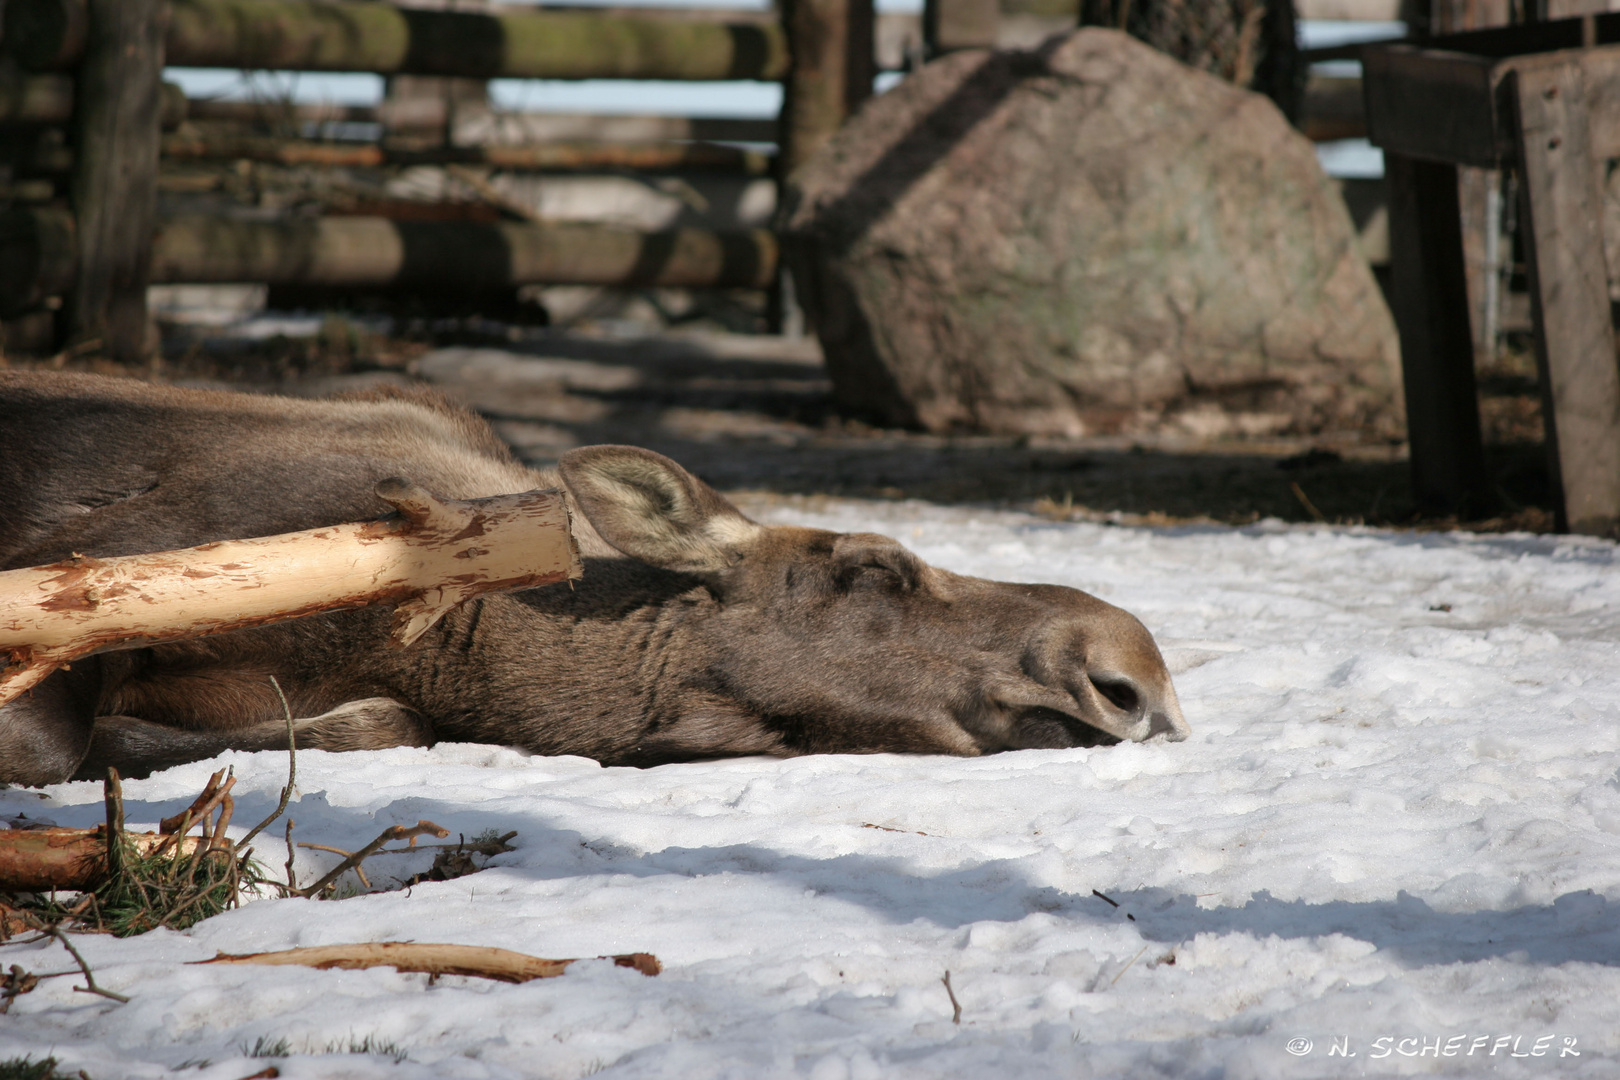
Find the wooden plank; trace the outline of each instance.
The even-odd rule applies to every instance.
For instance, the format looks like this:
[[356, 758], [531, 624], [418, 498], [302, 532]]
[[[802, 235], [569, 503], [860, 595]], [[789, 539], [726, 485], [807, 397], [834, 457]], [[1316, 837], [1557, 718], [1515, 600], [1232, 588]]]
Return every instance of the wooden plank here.
[[1496, 501], [1484, 464], [1460, 224], [1457, 167], [1386, 151], [1385, 168], [1390, 191], [1391, 301], [1400, 334], [1414, 500], [1422, 512], [1470, 516], [1488, 514]]
[[[1582, 68], [1582, 76], [1585, 86], [1585, 106], [1589, 115], [1587, 129], [1590, 140], [1590, 151], [1596, 159], [1620, 158], [1620, 46], [1608, 46], [1557, 55], [1565, 60], [1577, 60]], [[1555, 57], [1537, 57], [1527, 60], [1514, 60], [1514, 70], [1527, 70], [1542, 63], [1555, 62]]]
[[1465, 53], [1482, 57], [1503, 58], [1620, 42], [1620, 13], [1597, 15], [1591, 18], [1565, 18], [1442, 35], [1425, 41], [1426, 47], [1436, 50]]
[[1536, 64], [1513, 73], [1511, 85], [1516, 108], [1524, 229], [1550, 465], [1559, 492], [1558, 525], [1570, 531], [1610, 537], [1620, 531], [1620, 375], [1608, 296], [1608, 273], [1601, 235], [1602, 205], [1601, 162], [1594, 158], [1588, 132], [1587, 87], [1582, 63]]
[[1490, 59], [1400, 45], [1367, 48], [1363, 57], [1366, 124], [1369, 140], [1386, 151], [1425, 160], [1492, 168], [1512, 150], [1499, 140], [1494, 83], [1500, 76]]
[[71, 187], [77, 225], [77, 275], [67, 308], [69, 338], [81, 342], [99, 339], [112, 359], [128, 363], [144, 360], [148, 352], [147, 284], [157, 191], [157, 177], [163, 98], [164, 41], [167, 7], [165, 0], [90, 0], [85, 52], [78, 72], [74, 170]]

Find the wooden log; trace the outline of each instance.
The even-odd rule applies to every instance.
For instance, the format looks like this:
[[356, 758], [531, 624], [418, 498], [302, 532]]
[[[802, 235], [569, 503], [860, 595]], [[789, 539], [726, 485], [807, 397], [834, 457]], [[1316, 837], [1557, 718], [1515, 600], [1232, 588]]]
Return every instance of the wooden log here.
[[766, 230], [726, 232], [686, 229], [649, 233], [604, 225], [507, 223], [487, 224], [392, 221], [378, 218], [334, 217], [277, 223], [240, 222], [216, 217], [195, 217], [166, 222], [155, 243], [154, 280], [179, 283], [236, 282], [353, 286], [413, 285], [469, 290], [498, 289], [530, 284], [587, 284], [624, 286], [719, 287], [764, 287], [776, 264], [776, 238]]
[[14, 208], [0, 212], [0, 317], [13, 317], [35, 309], [48, 298], [62, 295], [72, 287], [76, 257], [75, 223], [72, 213], [60, 208]]
[[[772, 143], [777, 139], [778, 125], [776, 119], [615, 115], [531, 112], [491, 113], [485, 141], [523, 143], [560, 141], [647, 142], [678, 140]], [[446, 124], [443, 106], [417, 101], [407, 107], [341, 106], [333, 104], [197, 100], [186, 102], [187, 119], [282, 127], [286, 125], [361, 123], [384, 124], [392, 130], [438, 130]]]
[[[785, 37], [777, 25], [744, 19], [723, 22], [708, 18], [607, 17], [586, 13], [514, 8], [485, 12], [410, 9], [362, 0], [175, 0], [167, 43], [169, 63], [180, 66], [365, 72], [487, 78], [612, 78], [702, 80], [741, 79], [778, 80], [788, 71]], [[77, 12], [94, 0], [31, 0], [8, 6], [6, 32], [10, 51], [34, 71], [72, 66], [82, 50], [75, 35]], [[42, 10], [20, 26], [9, 11], [18, 7]]]
[[[387, 965], [401, 972], [473, 976], [514, 983], [559, 976], [577, 959], [546, 959], [492, 947], [406, 942], [376, 942], [312, 947], [248, 954], [220, 954], [211, 960], [193, 962], [203, 964], [299, 965], [322, 969], [360, 969]], [[662, 970], [657, 958], [644, 952], [606, 957], [619, 966], [631, 968], [651, 977]]]
[[1457, 170], [1453, 165], [1412, 159], [1401, 153], [1385, 151], [1385, 170], [1388, 181], [1392, 287], [1391, 300], [1400, 336], [1414, 502], [1426, 513], [1482, 516], [1494, 509], [1495, 495], [1484, 462], [1459, 212]]
[[[1582, 59], [1578, 56], [1520, 64], [1509, 82], [1516, 105], [1522, 212], [1550, 472], [1559, 483], [1558, 528], [1601, 536], [1620, 536], [1620, 369], [1617, 365], [1601, 224], [1603, 216], [1602, 156], [1594, 152], [1590, 130], [1593, 101]], [[1608, 57], [1606, 67], [1620, 67], [1620, 57]]]
[[783, 21], [792, 55], [792, 68], [785, 82], [780, 135], [780, 174], [785, 177], [810, 158], [872, 94], [876, 68], [874, 49], [874, 10], [872, 0], [785, 0]]
[[1301, 131], [1315, 142], [1365, 137], [1367, 132], [1361, 79], [1353, 77], [1333, 77], [1312, 74], [1306, 84], [1302, 106]]
[[1000, 17], [1000, 7], [997, 0], [925, 0], [922, 23], [925, 55], [931, 57], [966, 49], [995, 47]]
[[[424, 286], [465, 292], [509, 288], [527, 284], [764, 288], [773, 277], [778, 255], [776, 238], [767, 230], [711, 231], [691, 228], [649, 233], [603, 225], [402, 221], [356, 215], [256, 223], [202, 215], [163, 222], [153, 244], [151, 282], [185, 284], [252, 282], [353, 287]], [[0, 216], [0, 301], [9, 296], [57, 296], [72, 279], [72, 216], [49, 208], [16, 207]]]
[[466, 501], [442, 501], [401, 479], [380, 482], [377, 495], [400, 509], [400, 517], [143, 555], [98, 559], [80, 556], [54, 564], [0, 573], [0, 657], [10, 657], [0, 676], [0, 705], [32, 687], [63, 664], [96, 652], [201, 636], [323, 612], [387, 603], [395, 605], [392, 644], [407, 647], [449, 610], [471, 596], [494, 590], [539, 586], [581, 576], [564, 497], [556, 491], [541, 491]]
[[[28, 892], [56, 890], [82, 890], [95, 887], [104, 878], [107, 868], [107, 833], [105, 829], [52, 828], [0, 830], [0, 892]], [[146, 856], [167, 842], [181, 856], [192, 856], [207, 839], [187, 835], [176, 842], [173, 837], [155, 833], [124, 833], [139, 855]]]
[[[0, 125], [65, 125], [72, 120], [74, 100], [73, 80], [69, 76], [50, 74], [28, 76], [11, 68], [0, 72]], [[174, 130], [186, 118], [187, 102], [184, 92], [177, 84], [164, 82], [162, 86], [161, 125], [166, 130]]]
[[78, 70], [72, 199], [77, 222], [76, 280], [66, 308], [68, 337], [80, 343], [98, 339], [111, 359], [127, 363], [144, 360], [148, 352], [147, 275], [156, 210], [158, 158], [163, 98], [165, 0], [87, 0], [89, 19], [83, 58]]
[[171, 135], [162, 140], [163, 155], [170, 160], [250, 160], [291, 166], [368, 167], [459, 164], [489, 166], [508, 171], [545, 172], [619, 171], [664, 172], [701, 171], [764, 175], [771, 170], [773, 155], [715, 143], [553, 143], [534, 145], [439, 146], [417, 150], [375, 144], [304, 141], [261, 137]]

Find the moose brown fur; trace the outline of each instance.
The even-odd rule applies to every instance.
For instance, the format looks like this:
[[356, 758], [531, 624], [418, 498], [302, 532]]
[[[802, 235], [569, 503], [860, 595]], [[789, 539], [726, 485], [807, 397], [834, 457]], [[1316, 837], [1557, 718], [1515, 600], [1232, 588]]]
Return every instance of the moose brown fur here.
[[0, 782], [41, 783], [102, 774], [110, 763], [132, 776], [228, 750], [285, 747], [285, 721], [267, 676], [276, 675], [298, 720], [299, 746], [338, 750], [473, 740], [634, 766], [750, 753], [915, 752], [973, 755], [1009, 749], [1185, 737], [1187, 727], [1153, 637], [1132, 615], [1073, 588], [982, 581], [932, 567], [886, 536], [758, 525], [674, 462], [644, 449], [597, 445], [568, 452], [554, 475], [522, 467], [482, 420], [425, 391], [316, 401], [176, 388], [95, 376], [0, 371], [0, 569], [42, 564], [76, 553], [108, 557], [323, 526], [386, 514], [376, 482], [400, 475], [441, 496], [460, 499], [564, 485], [574, 509], [586, 574], [581, 582], [482, 597], [457, 608], [408, 650], [387, 649], [388, 612], [376, 609], [333, 613], [186, 642], [100, 654], [0, 710]]

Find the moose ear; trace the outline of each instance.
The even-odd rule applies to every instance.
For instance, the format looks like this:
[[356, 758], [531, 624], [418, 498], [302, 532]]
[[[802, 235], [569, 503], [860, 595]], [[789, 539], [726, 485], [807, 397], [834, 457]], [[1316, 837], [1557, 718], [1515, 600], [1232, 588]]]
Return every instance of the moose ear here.
[[566, 451], [558, 464], [562, 477], [578, 506], [603, 540], [628, 556], [657, 567], [688, 573], [714, 573], [733, 565], [762, 530], [715, 491], [673, 461], [656, 453], [636, 447], [604, 445]]

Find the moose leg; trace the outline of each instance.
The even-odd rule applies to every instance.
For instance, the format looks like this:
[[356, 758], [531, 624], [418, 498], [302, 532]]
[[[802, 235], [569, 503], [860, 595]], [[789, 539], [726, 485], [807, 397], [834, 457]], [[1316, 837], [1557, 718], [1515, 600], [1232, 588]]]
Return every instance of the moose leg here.
[[90, 745], [96, 698], [100, 687], [100, 663], [93, 658], [52, 674], [33, 689], [0, 708], [0, 784], [40, 785], [64, 782], [73, 776]]
[[[155, 771], [211, 757], [228, 750], [253, 751], [286, 749], [289, 740], [284, 722], [265, 722], [241, 729], [222, 731], [197, 731], [172, 727], [129, 716], [102, 716], [95, 720], [89, 751], [74, 778], [95, 779], [104, 776], [107, 766], [116, 766], [125, 777], [143, 777]], [[430, 724], [420, 713], [390, 698], [368, 698], [349, 702], [319, 716], [294, 721], [294, 731], [297, 748], [335, 751], [433, 745], [437, 741]]]

